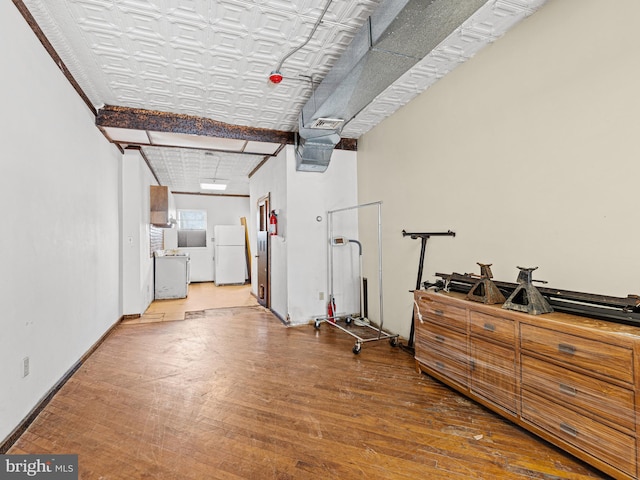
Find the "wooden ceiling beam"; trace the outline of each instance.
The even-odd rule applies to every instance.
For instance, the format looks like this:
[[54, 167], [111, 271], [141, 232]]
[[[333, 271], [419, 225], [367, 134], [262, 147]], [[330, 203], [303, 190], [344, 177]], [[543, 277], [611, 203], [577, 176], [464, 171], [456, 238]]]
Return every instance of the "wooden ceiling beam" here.
[[[252, 141], [291, 144], [295, 144], [295, 132], [268, 129], [262, 128], [233, 125], [203, 117], [127, 107], [106, 105], [98, 110], [95, 124], [99, 127], [108, 127], [150, 131], [177, 133]], [[357, 139], [342, 139], [336, 148], [347, 150], [357, 150]]]
[[203, 117], [127, 107], [111, 106], [104, 106], [98, 110], [96, 125], [100, 127], [110, 127], [151, 131], [178, 133], [223, 138], [276, 143], [293, 143], [294, 133], [283, 131], [233, 125]]

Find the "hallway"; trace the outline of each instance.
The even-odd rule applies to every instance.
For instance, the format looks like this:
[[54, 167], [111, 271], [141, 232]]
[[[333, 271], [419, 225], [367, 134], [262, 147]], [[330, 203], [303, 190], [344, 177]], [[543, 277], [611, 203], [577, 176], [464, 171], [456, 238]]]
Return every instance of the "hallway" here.
[[155, 300], [140, 318], [126, 319], [121, 323], [126, 324], [153, 323], [157, 322], [183, 320], [187, 312], [194, 312], [208, 309], [228, 307], [249, 306], [255, 306], [259, 304], [251, 292], [251, 285], [233, 285], [217, 286], [212, 282], [190, 283], [187, 299]]

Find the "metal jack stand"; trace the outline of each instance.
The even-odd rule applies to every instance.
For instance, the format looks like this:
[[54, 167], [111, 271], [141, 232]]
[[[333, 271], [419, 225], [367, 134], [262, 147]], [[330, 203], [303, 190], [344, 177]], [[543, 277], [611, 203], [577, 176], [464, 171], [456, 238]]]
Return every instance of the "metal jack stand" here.
[[[412, 239], [421, 239], [421, 248], [416, 286], [416, 290], [419, 290], [422, 282], [423, 271], [427, 240], [432, 236], [450, 236], [455, 237], [456, 233], [450, 230], [446, 232], [425, 232], [417, 233], [413, 232], [409, 233], [402, 229], [402, 237], [408, 236]], [[415, 328], [412, 312], [410, 334], [407, 345], [399, 345], [401, 349], [415, 356], [414, 342]]]

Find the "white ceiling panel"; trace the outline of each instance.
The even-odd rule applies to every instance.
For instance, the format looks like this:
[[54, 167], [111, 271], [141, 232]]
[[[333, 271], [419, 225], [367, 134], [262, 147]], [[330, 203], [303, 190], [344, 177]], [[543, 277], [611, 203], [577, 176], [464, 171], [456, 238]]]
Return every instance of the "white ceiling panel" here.
[[159, 146], [178, 146], [196, 148], [207, 150], [227, 150], [241, 152], [246, 144], [246, 140], [240, 140], [225, 138], [203, 136], [166, 132], [159, 132], [149, 131], [148, 134], [152, 144]]
[[249, 153], [269, 155], [273, 155], [277, 152], [281, 145], [282, 144], [267, 142], [262, 142], [248, 141], [245, 147], [244, 152]]
[[103, 130], [112, 141], [127, 144], [148, 144], [150, 141], [146, 131], [142, 130], [128, 129], [113, 127], [102, 127]]
[[214, 153], [191, 149], [151, 147], [143, 147], [144, 154], [152, 164], [160, 182], [164, 185], [170, 185], [173, 192], [201, 192], [200, 181], [207, 179], [223, 180], [228, 184], [224, 194], [243, 195], [248, 195], [248, 175], [263, 160], [263, 156], [227, 153]]

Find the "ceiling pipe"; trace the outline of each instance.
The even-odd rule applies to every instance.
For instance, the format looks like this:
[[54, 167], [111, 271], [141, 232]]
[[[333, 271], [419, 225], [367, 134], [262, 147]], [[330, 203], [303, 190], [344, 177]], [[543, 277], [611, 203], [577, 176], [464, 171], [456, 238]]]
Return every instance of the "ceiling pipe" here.
[[270, 73], [269, 79], [272, 83], [277, 84], [281, 82], [284, 77], [280, 70], [281, 70], [282, 66], [287, 59], [308, 44], [308, 43], [314, 35], [318, 27], [322, 21], [327, 11], [333, 0], [328, 0], [323, 10], [314, 25], [310, 33], [307, 38], [303, 43], [286, 54], [282, 58], [277, 65], [276, 69]]
[[301, 171], [324, 172], [328, 166], [334, 147], [340, 140], [340, 134], [345, 125], [389, 86], [427, 55], [479, 9], [488, 0], [382, 0], [379, 6], [367, 20], [333, 67], [314, 91], [299, 115], [299, 136], [296, 148], [296, 170]]

